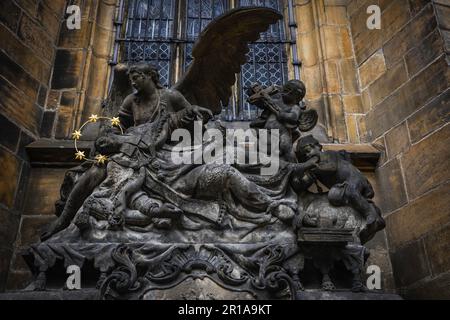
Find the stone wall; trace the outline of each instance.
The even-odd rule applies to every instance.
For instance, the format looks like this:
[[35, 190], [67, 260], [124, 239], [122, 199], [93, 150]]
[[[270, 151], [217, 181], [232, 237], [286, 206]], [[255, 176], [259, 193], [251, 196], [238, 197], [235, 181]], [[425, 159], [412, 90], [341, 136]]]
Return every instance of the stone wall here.
[[[38, 241], [42, 228], [54, 218], [54, 203], [59, 196], [59, 190], [65, 171], [74, 163], [65, 163], [55, 150], [59, 150], [66, 139], [70, 139], [73, 131], [93, 113], [99, 113], [105, 96], [110, 70], [109, 61], [113, 38], [113, 25], [116, 7], [116, 0], [6, 0], [1, 3], [0, 17], [1, 21], [0, 82], [0, 124], [2, 131], [0, 138], [0, 220], [1, 235], [0, 254], [0, 290], [22, 288], [29, 282], [30, 274], [20, 254], [20, 250], [25, 246]], [[66, 20], [65, 11], [68, 4], [80, 5], [82, 21], [80, 30], [68, 30]], [[28, 157], [23, 147], [36, 140], [43, 146], [37, 153], [43, 155], [37, 161]]]
[[40, 137], [41, 125], [47, 98], [57, 44], [57, 40], [64, 8], [66, 1], [56, 0], [3, 0], [1, 4], [0, 17], [0, 36], [1, 42], [0, 49], [0, 150], [0, 291], [4, 290], [15, 239], [21, 220], [25, 188], [29, 177], [30, 167], [24, 147]]
[[[449, 60], [450, 44], [450, 3], [444, 0], [432, 1], [415, 0], [369, 1], [353, 0], [348, 3], [348, 16], [350, 20], [364, 116], [358, 118], [358, 130], [362, 142], [374, 142], [385, 150], [383, 158], [376, 172], [376, 180], [381, 192], [382, 209], [387, 221], [388, 242], [396, 285], [406, 298], [450, 298], [450, 206], [448, 201], [450, 193], [448, 162], [450, 155], [450, 127], [448, 123], [450, 116], [449, 90], [450, 76]], [[369, 30], [366, 26], [367, 15], [366, 10], [369, 4], [378, 4], [382, 10], [382, 30]]]

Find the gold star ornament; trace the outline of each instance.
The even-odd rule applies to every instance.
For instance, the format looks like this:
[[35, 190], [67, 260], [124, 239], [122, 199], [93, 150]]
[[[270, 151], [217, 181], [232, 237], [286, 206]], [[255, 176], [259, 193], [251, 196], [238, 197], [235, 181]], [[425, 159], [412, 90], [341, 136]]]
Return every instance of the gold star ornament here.
[[79, 151], [75, 154], [76, 160], [85, 160], [86, 156], [85, 158], [85, 152]]
[[96, 160], [98, 164], [105, 164], [108, 159], [106, 156], [100, 154], [96, 156], [95, 159]]
[[119, 118], [117, 117], [113, 117], [111, 120], [111, 125], [114, 126], [120, 127], [121, 123]]
[[78, 140], [82, 137], [82, 135], [81, 130], [77, 130], [73, 132], [72, 137], [73, 139]]
[[96, 123], [99, 119], [98, 115], [92, 114], [89, 118], [89, 122], [94, 123]]

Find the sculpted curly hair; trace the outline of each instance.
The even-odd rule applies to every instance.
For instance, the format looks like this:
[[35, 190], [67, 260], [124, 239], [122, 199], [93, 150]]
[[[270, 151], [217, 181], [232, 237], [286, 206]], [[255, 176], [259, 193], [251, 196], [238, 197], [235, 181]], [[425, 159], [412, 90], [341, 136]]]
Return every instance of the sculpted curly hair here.
[[161, 83], [160, 82], [160, 78], [158, 70], [155, 66], [150, 63], [142, 61], [134, 64], [130, 66], [128, 71], [128, 75], [132, 73], [139, 73], [150, 76], [152, 80], [155, 84], [158, 89], [162, 89], [163, 87]]

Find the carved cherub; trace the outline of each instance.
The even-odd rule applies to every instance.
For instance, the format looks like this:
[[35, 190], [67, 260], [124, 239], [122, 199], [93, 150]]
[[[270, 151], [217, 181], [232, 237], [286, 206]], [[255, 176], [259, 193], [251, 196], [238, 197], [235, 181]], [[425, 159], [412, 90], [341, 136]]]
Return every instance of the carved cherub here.
[[332, 151], [323, 151], [319, 142], [313, 136], [307, 136], [300, 139], [297, 144], [296, 152], [299, 162], [304, 162], [314, 159], [318, 160], [316, 167], [308, 171], [304, 177], [298, 181], [297, 189], [306, 189], [317, 181], [329, 188], [328, 198], [330, 203], [335, 206], [349, 205], [361, 214], [366, 220], [366, 227], [360, 232], [359, 236], [362, 243], [369, 241], [377, 232], [385, 227], [385, 222], [378, 207], [373, 202], [374, 192], [372, 187], [368, 180], [357, 168], [353, 166], [349, 160], [344, 158], [340, 152]]
[[281, 99], [275, 97], [279, 90], [274, 86], [264, 89], [258, 84], [253, 85], [248, 91], [249, 97], [248, 102], [263, 110], [261, 116], [250, 124], [250, 127], [256, 129], [275, 129], [279, 130], [279, 137], [280, 141], [279, 145], [280, 157], [284, 160], [291, 162], [296, 162], [295, 154], [293, 151], [293, 142], [300, 136], [299, 131], [310, 131], [317, 123], [317, 113], [313, 110], [306, 111], [305, 108], [300, 106], [301, 101], [305, 98], [306, 90], [304, 83], [298, 80], [289, 80], [282, 88], [281, 95]]

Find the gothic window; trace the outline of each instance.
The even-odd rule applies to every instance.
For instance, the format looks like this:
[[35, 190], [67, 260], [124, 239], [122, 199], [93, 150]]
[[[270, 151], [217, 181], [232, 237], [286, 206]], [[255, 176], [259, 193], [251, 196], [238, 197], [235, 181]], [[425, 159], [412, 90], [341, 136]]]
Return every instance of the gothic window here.
[[[159, 67], [160, 71], [162, 84], [168, 87], [172, 85], [179, 74], [186, 71], [192, 61], [192, 52], [193, 46], [201, 32], [211, 20], [221, 15], [234, 6], [263, 6], [273, 8], [282, 12], [284, 0], [132, 0], [119, 0], [120, 4], [119, 13], [120, 18], [116, 41], [117, 51], [113, 63], [122, 62], [129, 62], [148, 61]], [[228, 121], [241, 120], [253, 120], [257, 115], [257, 110], [246, 103], [246, 90], [253, 82], [258, 82], [264, 85], [280, 84], [287, 79], [287, 60], [286, 47], [287, 43], [284, 22], [271, 26], [269, 31], [261, 34], [261, 39], [250, 46], [250, 50], [247, 56], [248, 61], [243, 67], [235, 87], [235, 93], [228, 106], [224, 106], [221, 118]]]
[[185, 54], [184, 69], [185, 71], [192, 61], [192, 51], [195, 40], [197, 39], [201, 32], [209, 23], [213, 19], [225, 13], [228, 9], [228, 0], [186, 0], [186, 30], [185, 32], [187, 40], [185, 48]]
[[173, 65], [173, 54], [175, 50], [174, 43], [171, 42], [174, 36], [175, 24], [175, 0], [132, 0], [128, 2], [128, 12], [125, 30], [125, 39], [123, 39], [122, 57], [122, 61], [127, 62], [148, 61], [159, 67], [162, 84], [168, 86], [171, 84], [171, 76]]

